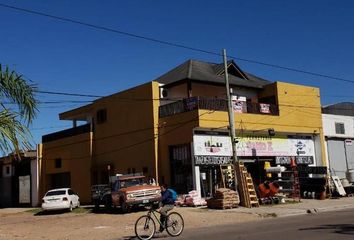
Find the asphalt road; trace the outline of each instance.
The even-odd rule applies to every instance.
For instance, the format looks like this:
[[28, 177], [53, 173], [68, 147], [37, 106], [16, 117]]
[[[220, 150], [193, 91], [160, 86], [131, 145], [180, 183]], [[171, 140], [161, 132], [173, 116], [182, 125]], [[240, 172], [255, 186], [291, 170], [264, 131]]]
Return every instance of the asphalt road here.
[[224, 226], [185, 230], [180, 237], [173, 239], [219, 239], [226, 240], [230, 239], [235, 240], [260, 240], [258, 239], [267, 240], [281, 239], [290, 240], [303, 240], [307, 239], [316, 240], [327, 240], [354, 239], [354, 209], [347, 209], [349, 210], [304, 215], [291, 217], [275, 218], [270, 218], [264, 220], [232, 225], [226, 225]]

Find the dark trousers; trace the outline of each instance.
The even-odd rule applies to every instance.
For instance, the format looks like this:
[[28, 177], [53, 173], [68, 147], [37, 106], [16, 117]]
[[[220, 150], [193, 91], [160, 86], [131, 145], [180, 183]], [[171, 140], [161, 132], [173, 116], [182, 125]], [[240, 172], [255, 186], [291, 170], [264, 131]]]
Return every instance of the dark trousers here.
[[160, 230], [164, 229], [165, 227], [168, 211], [172, 210], [174, 207], [174, 205], [166, 204], [167, 205], [163, 205], [160, 211], [160, 221], [161, 223]]

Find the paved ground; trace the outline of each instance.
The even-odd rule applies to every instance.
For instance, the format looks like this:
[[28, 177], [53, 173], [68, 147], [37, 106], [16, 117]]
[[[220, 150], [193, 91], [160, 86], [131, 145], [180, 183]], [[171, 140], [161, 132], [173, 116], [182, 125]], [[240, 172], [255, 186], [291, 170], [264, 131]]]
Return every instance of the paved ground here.
[[[79, 239], [92, 240], [96, 239], [105, 240], [132, 239], [134, 232], [134, 224], [136, 219], [145, 212], [135, 212], [123, 215], [117, 211], [111, 214], [103, 213], [93, 213], [88, 210], [84, 210], [74, 213], [39, 214], [35, 215], [31, 212], [23, 212], [29, 209], [0, 209], [0, 240], [27, 239], [35, 240], [38, 239], [43, 240], [47, 239], [54, 240], [58, 239], [65, 240]], [[202, 227], [209, 227], [229, 225], [237, 226], [244, 222], [257, 221], [261, 220], [265, 218], [269, 220], [275, 217], [284, 217], [293, 215], [306, 214], [306, 212], [317, 212], [336, 211], [342, 209], [354, 209], [354, 198], [343, 198], [338, 200], [334, 199], [321, 201], [317, 200], [304, 200], [300, 203], [269, 206], [249, 209], [244, 208], [240, 208], [228, 210], [212, 210], [204, 208], [175, 208], [175, 210], [181, 213], [185, 219], [186, 227], [186, 232]], [[318, 214], [307, 214], [309, 215], [316, 215]]]
[[284, 218], [278, 218], [270, 219], [267, 221], [262, 221], [246, 223], [242, 223], [237, 225], [229, 225], [189, 230], [186, 230], [178, 239], [208, 239], [239, 240], [270, 240], [279, 239], [296, 240], [300, 239], [323, 240], [345, 240], [349, 240], [354, 239], [354, 209], [340, 210], [342, 211], [320, 213], [316, 214], [311, 214], [304, 216], [295, 216]]

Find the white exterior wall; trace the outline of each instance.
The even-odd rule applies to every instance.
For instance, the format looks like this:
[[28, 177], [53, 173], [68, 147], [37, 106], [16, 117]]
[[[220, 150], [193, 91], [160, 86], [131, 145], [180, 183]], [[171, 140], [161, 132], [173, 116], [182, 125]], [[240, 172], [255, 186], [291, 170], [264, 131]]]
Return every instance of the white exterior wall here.
[[[324, 135], [328, 137], [351, 138], [354, 138], [354, 117], [349, 116], [345, 116], [328, 114], [322, 114], [322, 118], [323, 124]], [[345, 133], [346, 134], [336, 134], [335, 129], [335, 124], [336, 122], [340, 123], [344, 123]]]
[[[346, 144], [345, 139], [354, 139], [354, 117], [350, 116], [346, 116], [329, 114], [322, 114], [323, 128], [324, 134], [327, 138], [325, 146], [326, 151], [325, 151], [328, 164], [332, 174], [336, 175], [341, 178], [345, 178], [347, 170], [353, 169], [354, 163], [353, 149], [354, 149], [352, 145]], [[345, 134], [336, 134], [335, 129], [335, 123], [344, 123], [344, 130]]]

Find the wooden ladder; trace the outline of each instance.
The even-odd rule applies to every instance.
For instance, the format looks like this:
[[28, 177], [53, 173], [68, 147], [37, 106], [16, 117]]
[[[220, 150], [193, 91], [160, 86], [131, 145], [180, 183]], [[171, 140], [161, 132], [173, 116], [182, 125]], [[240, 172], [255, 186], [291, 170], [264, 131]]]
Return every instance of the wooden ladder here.
[[244, 166], [243, 162], [240, 162], [236, 163], [236, 172], [238, 183], [238, 187], [241, 203], [241, 205], [248, 208], [255, 207], [259, 207], [259, 203], [255, 188], [253, 182], [251, 175], [249, 174], [247, 170]]
[[[229, 178], [229, 174], [233, 175], [235, 174], [234, 170], [234, 166], [232, 164], [228, 164], [226, 165], [220, 165], [220, 170], [221, 174], [222, 182], [224, 188], [229, 188], [229, 185], [227, 181], [230, 180]], [[234, 181], [234, 179], [230, 179], [232, 180], [230, 181]]]

